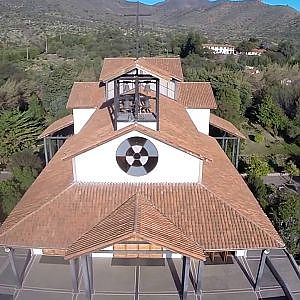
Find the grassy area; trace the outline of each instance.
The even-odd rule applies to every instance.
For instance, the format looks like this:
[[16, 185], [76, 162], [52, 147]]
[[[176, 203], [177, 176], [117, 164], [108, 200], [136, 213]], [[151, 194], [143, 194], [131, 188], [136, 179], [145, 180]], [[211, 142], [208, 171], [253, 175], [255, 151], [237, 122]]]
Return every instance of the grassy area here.
[[[248, 157], [252, 155], [255, 155], [267, 158], [274, 158], [277, 160], [284, 162], [288, 157], [300, 155], [300, 147], [295, 144], [289, 144], [282, 138], [271, 134], [259, 125], [255, 124], [247, 124], [244, 131], [249, 138], [242, 144], [241, 156]], [[260, 133], [263, 137], [263, 141], [257, 142], [255, 140], [255, 136]]]

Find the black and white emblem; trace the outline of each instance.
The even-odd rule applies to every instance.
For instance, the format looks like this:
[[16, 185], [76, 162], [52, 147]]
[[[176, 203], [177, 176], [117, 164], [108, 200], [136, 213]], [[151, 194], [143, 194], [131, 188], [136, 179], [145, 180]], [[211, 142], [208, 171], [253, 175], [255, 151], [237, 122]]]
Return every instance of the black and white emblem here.
[[130, 137], [121, 143], [118, 148], [116, 154], [116, 159], [118, 164], [121, 169], [129, 175], [136, 176], [142, 176], [147, 174], [154, 169], [157, 164], [158, 160], [158, 153], [156, 148], [152, 142], [142, 137]]

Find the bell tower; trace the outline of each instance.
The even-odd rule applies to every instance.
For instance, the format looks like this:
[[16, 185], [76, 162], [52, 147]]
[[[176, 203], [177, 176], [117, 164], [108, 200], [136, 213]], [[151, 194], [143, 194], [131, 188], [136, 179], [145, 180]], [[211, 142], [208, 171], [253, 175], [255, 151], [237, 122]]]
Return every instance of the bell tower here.
[[114, 79], [114, 127], [116, 131], [133, 123], [141, 123], [145, 126], [158, 131], [159, 129], [159, 88], [160, 86], [159, 79], [149, 74], [140, 74], [137, 68], [134, 71], [120, 76]]

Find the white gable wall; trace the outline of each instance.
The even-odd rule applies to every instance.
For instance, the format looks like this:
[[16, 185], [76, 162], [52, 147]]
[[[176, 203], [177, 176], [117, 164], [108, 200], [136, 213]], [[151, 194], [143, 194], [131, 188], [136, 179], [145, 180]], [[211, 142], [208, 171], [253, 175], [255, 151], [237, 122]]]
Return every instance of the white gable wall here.
[[90, 118], [95, 111], [97, 109], [91, 108], [87, 109], [73, 109], [74, 128], [74, 134], [77, 134], [82, 128]]
[[[202, 177], [202, 160], [199, 159], [187, 153], [138, 132], [133, 131], [77, 156], [74, 159], [74, 180], [78, 182], [151, 182], [155, 183], [162, 182], [168, 182], [172, 183], [181, 182], [199, 182]], [[126, 174], [118, 165], [116, 159], [116, 151], [121, 142], [128, 138], [134, 136], [140, 136], [149, 139], [156, 147], [158, 151], [158, 162], [156, 166], [151, 172], [144, 176], [137, 177]]]
[[198, 131], [203, 133], [207, 135], [209, 135], [209, 127], [210, 113], [210, 109], [187, 109], [187, 111], [194, 124], [198, 130]]

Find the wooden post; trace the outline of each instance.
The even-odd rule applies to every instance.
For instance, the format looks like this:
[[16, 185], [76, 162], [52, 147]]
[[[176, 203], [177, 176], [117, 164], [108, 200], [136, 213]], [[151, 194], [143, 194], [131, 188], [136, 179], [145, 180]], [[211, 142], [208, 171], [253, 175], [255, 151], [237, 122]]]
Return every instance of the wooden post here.
[[183, 257], [182, 274], [182, 300], [187, 300], [188, 287], [189, 281], [190, 262], [190, 257], [184, 256]]

